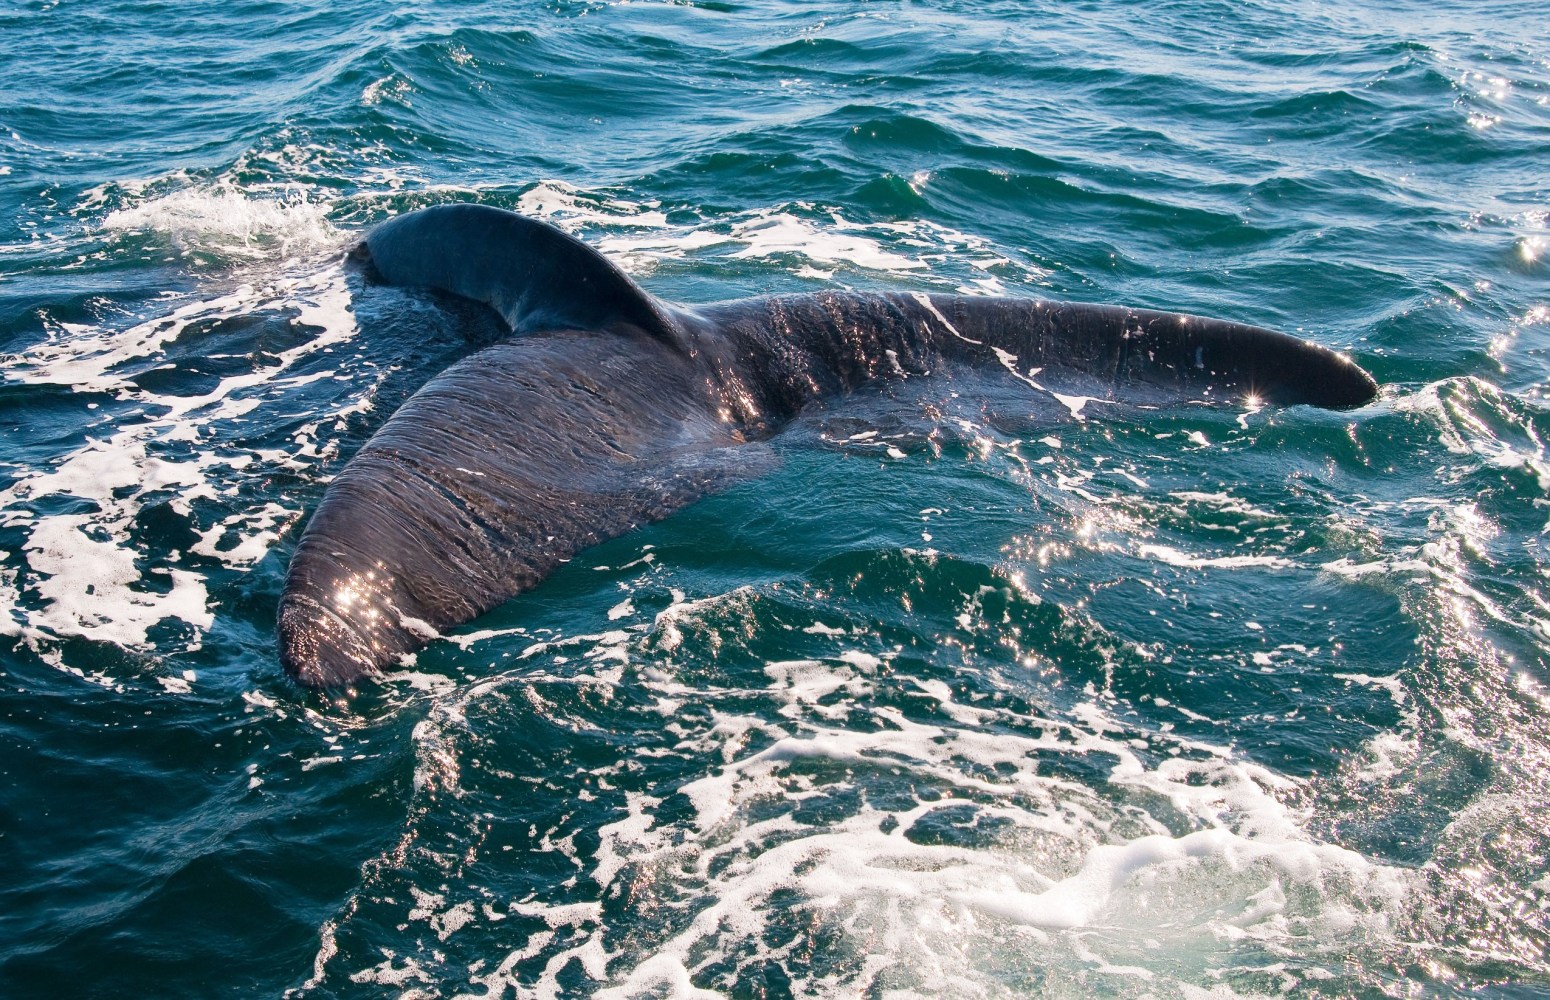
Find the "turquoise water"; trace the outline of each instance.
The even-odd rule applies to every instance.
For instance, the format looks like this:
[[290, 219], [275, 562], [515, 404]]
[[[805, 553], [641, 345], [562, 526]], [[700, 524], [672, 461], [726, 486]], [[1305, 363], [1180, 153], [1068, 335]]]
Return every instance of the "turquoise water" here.
[[[1550, 993], [1550, 455], [1550, 270], [1550, 22], [1537, 4], [1120, 3], [792, 3], [142, 4], [62, 1], [0, 5], [0, 994], [106, 996], [1526, 996]], [[423, 296], [360, 285], [339, 262], [362, 229], [399, 211], [455, 199], [518, 208], [594, 242], [657, 296], [683, 302], [834, 287], [1037, 295], [1192, 311], [1292, 331], [1355, 356], [1384, 386], [1363, 410], [1064, 411], [964, 376], [831, 405], [761, 452], [750, 482], [582, 555], [542, 586], [431, 646], [383, 684], [344, 701], [299, 690], [279, 670], [272, 624], [289, 552], [330, 477], [414, 388], [467, 349], [462, 321]]]

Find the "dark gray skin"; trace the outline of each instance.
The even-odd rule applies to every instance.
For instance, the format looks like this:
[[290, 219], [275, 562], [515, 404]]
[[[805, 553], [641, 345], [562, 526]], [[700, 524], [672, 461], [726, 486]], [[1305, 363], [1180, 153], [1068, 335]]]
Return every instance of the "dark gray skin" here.
[[830, 293], [749, 299], [684, 310], [655, 300], [593, 249], [548, 225], [491, 207], [456, 205], [425, 209], [390, 220], [369, 233], [360, 251], [381, 281], [450, 292], [490, 306], [509, 323], [514, 336], [444, 370], [402, 406], [335, 479], [307, 527], [292, 560], [279, 611], [280, 655], [286, 671], [309, 687], [343, 688], [396, 663], [440, 634], [535, 586], [576, 552], [662, 517], [739, 478], [743, 445], [772, 436], [810, 404], [882, 381], [965, 366], [1008, 371], [1037, 391], [1042, 382], [1066, 375], [1113, 401], [1305, 404], [1344, 409], [1372, 400], [1377, 386], [1366, 372], [1340, 355], [1298, 339], [1251, 326], [1144, 310], [1024, 299], [911, 294]]

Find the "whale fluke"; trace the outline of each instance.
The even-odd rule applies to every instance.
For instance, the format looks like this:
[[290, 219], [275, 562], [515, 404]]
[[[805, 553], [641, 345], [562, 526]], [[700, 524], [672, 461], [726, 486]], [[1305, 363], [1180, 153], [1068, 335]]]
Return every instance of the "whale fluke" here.
[[1377, 385], [1358, 365], [1326, 348], [1248, 325], [1151, 311], [1026, 299], [910, 294], [825, 293], [742, 300], [689, 309], [660, 303], [593, 249], [546, 224], [488, 207], [457, 204], [407, 213], [373, 229], [360, 250], [379, 279], [397, 285], [435, 289], [481, 302], [502, 315], [514, 335], [447, 368], [407, 401], [336, 477], [307, 526], [291, 562], [279, 610], [280, 659], [286, 670], [307, 686], [343, 687], [398, 662], [441, 632], [470, 620], [537, 583], [576, 552], [664, 516], [748, 474], [743, 445], [773, 435], [811, 402], [903, 376], [967, 366], [1007, 370], [1034, 390], [1065, 373], [1102, 383], [1110, 400], [1235, 402], [1251, 395], [1267, 403], [1354, 407], [1373, 399]]

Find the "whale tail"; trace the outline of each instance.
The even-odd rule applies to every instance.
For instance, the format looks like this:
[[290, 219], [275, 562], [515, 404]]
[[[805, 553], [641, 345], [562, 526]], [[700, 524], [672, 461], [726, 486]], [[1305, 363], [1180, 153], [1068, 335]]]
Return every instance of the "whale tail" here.
[[772, 434], [811, 401], [905, 374], [935, 372], [959, 363], [1008, 372], [1026, 383], [1074, 372], [1120, 399], [1232, 401], [1250, 393], [1272, 402], [1354, 406], [1371, 399], [1376, 386], [1363, 370], [1330, 351], [1271, 331], [1212, 320], [1101, 306], [948, 296], [829, 294], [746, 300], [680, 312], [655, 300], [595, 250], [547, 225], [492, 208], [457, 204], [410, 213], [380, 225], [363, 242], [372, 270], [392, 284], [433, 288], [483, 303], [499, 313], [517, 336], [467, 357], [438, 375], [401, 407], [338, 475], [308, 524], [291, 562], [279, 610], [280, 656], [286, 671], [310, 686], [341, 687], [398, 662], [437, 635], [532, 587], [578, 551], [674, 511], [749, 474], [745, 442]]

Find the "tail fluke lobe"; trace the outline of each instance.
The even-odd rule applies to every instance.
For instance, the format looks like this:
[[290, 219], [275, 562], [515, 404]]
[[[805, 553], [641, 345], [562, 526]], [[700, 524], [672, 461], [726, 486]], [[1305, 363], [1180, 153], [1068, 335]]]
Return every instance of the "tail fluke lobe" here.
[[355, 252], [382, 281], [400, 287], [436, 289], [486, 304], [502, 316], [515, 334], [547, 330], [637, 330], [676, 346], [682, 337], [673, 315], [596, 249], [548, 224], [499, 209], [473, 204], [448, 204], [396, 216], [373, 229]]
[[727, 427], [710, 416], [712, 405], [675, 350], [649, 337], [574, 333], [555, 337], [523, 338], [483, 350], [443, 372], [400, 408], [337, 477], [309, 522], [290, 564], [279, 616], [281, 659], [288, 672], [307, 685], [338, 688], [395, 665], [443, 631], [462, 624], [536, 584], [577, 552], [671, 513], [740, 474], [726, 448], [737, 441]]
[[1109, 378], [1118, 396], [1129, 386], [1150, 387], [1191, 400], [1227, 402], [1249, 398], [1276, 405], [1306, 404], [1338, 409], [1360, 406], [1374, 399], [1378, 386], [1369, 374], [1345, 356], [1302, 339], [1256, 326], [1182, 314], [1083, 303], [933, 296], [934, 311], [966, 338], [982, 341], [995, 354], [994, 363], [1010, 363], [997, 350], [1012, 354], [1019, 365], [1076, 371]]

